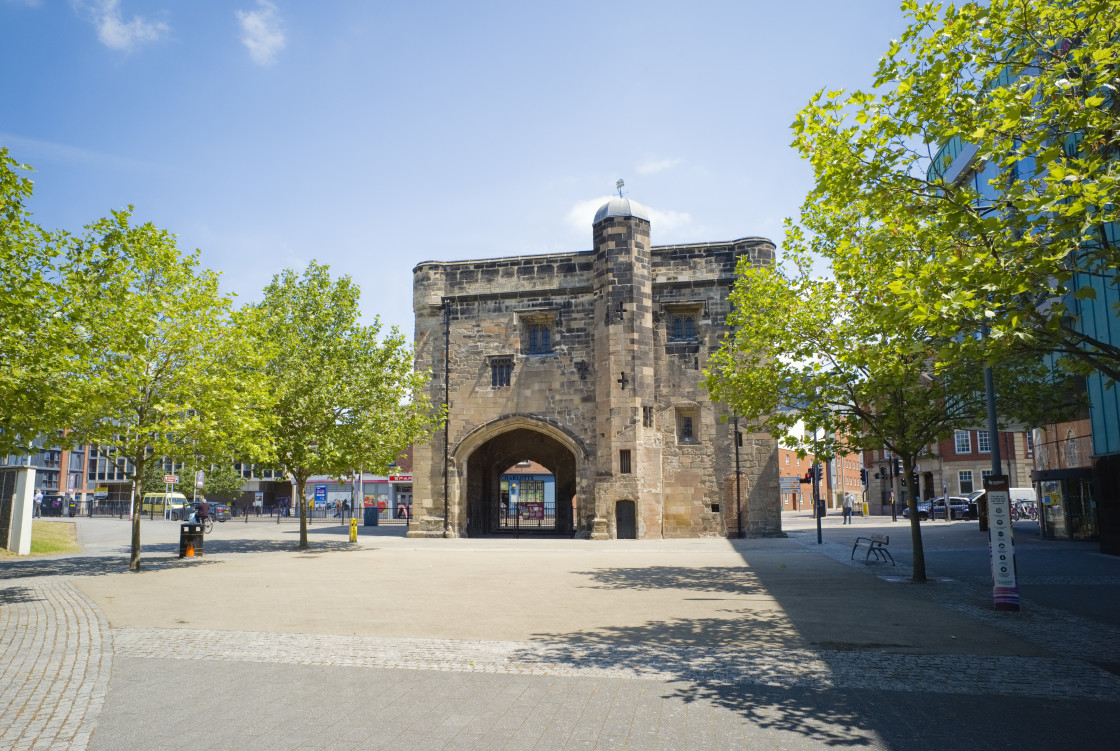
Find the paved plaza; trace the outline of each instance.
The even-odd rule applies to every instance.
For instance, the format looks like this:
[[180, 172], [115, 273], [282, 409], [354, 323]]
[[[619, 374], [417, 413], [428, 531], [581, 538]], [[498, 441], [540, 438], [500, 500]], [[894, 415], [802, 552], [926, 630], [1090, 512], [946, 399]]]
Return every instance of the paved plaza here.
[[[1095, 543], [1042, 542], [1029, 524], [1015, 530], [1024, 610], [1015, 614], [992, 611], [985, 538], [973, 522], [923, 523], [929, 583], [911, 584], [909, 522], [858, 518], [851, 527], [826, 517], [818, 546], [815, 519], [786, 513], [787, 538], [591, 542], [541, 539], [406, 540], [400, 527], [359, 528], [359, 542], [349, 544], [345, 526], [314, 523], [310, 551], [299, 552], [296, 524], [237, 520], [217, 525], [201, 558], [179, 559], [178, 524], [156, 520], [142, 522], [142, 572], [128, 572], [128, 521], [109, 519], [75, 519], [83, 552], [79, 555], [0, 559], [0, 749], [662, 749], [815, 748], [930, 749], [1113, 747], [1120, 724], [1120, 559], [1098, 554]], [[850, 559], [853, 539], [872, 532], [888, 534], [897, 567]]]

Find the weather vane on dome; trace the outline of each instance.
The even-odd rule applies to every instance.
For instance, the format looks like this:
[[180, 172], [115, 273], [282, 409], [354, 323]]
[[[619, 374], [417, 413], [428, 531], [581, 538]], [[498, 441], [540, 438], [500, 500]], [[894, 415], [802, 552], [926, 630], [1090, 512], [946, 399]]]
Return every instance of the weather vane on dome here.
[[616, 189], [618, 190], [620, 198], [623, 197], [623, 188], [625, 184], [623, 179], [619, 179], [616, 183]]

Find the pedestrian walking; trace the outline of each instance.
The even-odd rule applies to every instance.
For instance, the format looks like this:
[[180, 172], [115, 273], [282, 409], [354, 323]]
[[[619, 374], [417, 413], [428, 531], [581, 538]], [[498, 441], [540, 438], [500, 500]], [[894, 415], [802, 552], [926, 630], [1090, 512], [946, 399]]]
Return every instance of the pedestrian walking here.
[[36, 489], [33, 499], [34, 500], [33, 517], [42, 517], [42, 508], [43, 494], [41, 489]]
[[849, 492], [845, 494], [843, 502], [843, 524], [852, 524], [852, 516], [854, 501], [853, 495]]

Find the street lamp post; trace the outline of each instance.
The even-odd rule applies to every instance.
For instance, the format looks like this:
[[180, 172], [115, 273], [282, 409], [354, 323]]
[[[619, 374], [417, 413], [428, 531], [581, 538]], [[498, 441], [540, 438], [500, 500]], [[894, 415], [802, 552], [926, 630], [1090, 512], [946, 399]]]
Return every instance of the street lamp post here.
[[889, 462], [890, 494], [892, 522], [897, 522], [897, 500], [895, 496], [895, 477], [897, 468], [895, 459], [892, 453]]
[[822, 533], [822, 520], [823, 502], [820, 496], [820, 464], [814, 455], [813, 474], [813, 481], [812, 485], [813, 489], [814, 505], [816, 519], [817, 537], [818, 545], [823, 544]]

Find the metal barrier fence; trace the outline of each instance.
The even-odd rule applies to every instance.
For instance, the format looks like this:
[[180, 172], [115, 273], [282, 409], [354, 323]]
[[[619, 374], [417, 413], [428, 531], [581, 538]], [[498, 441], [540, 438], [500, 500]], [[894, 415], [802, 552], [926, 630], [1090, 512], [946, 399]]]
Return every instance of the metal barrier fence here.
[[[256, 508], [251, 510], [246, 520], [243, 509], [235, 509], [234, 518], [241, 522], [270, 521], [277, 523], [299, 523], [299, 509]], [[324, 523], [348, 524], [350, 518], [357, 518], [360, 527], [365, 523], [364, 510], [343, 510], [339, 516], [334, 509], [308, 508], [308, 520], [313, 523]], [[392, 509], [386, 509], [377, 512], [377, 526], [408, 526], [408, 518], [395, 515]]]
[[[75, 500], [57, 506], [44, 504], [42, 508], [42, 516], [67, 517], [99, 517], [128, 518], [131, 505], [128, 500]], [[299, 523], [299, 513], [289, 509], [249, 507], [249, 509], [235, 508], [229, 520], [244, 523], [270, 522], [275, 523]], [[361, 527], [366, 520], [362, 511], [343, 511], [341, 516], [337, 516], [334, 509], [307, 509], [310, 523], [348, 524], [350, 518], [356, 517]], [[397, 515], [390, 508], [378, 512], [377, 525], [382, 526], [407, 526], [408, 519]], [[146, 518], [163, 519], [164, 514], [157, 510], [153, 513], [145, 513]]]

